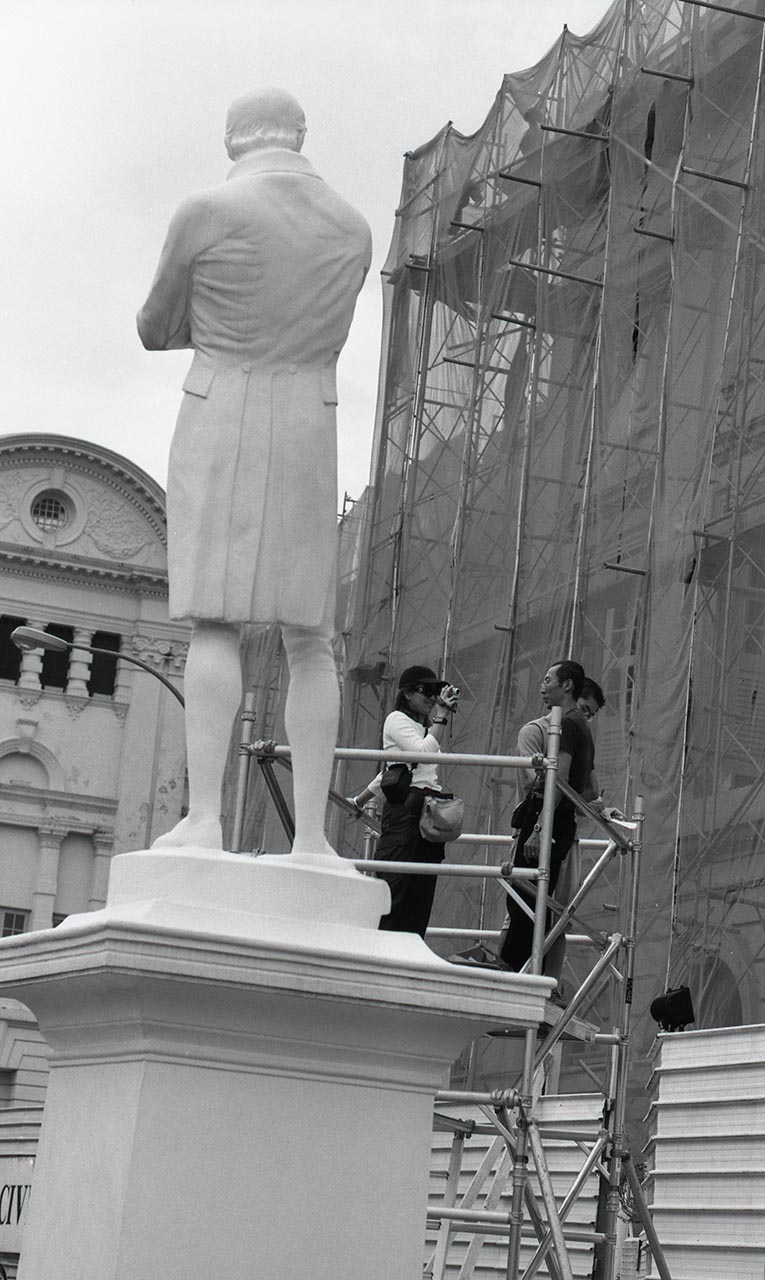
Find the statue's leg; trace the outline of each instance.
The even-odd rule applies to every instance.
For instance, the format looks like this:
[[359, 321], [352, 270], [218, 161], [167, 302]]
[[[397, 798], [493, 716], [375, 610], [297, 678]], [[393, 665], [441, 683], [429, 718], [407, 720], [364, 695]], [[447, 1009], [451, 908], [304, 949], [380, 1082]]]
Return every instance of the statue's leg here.
[[190, 804], [188, 815], [171, 831], [155, 840], [152, 847], [193, 846], [222, 849], [221, 808], [221, 786], [233, 724], [242, 696], [242, 681], [239, 626], [205, 622], [194, 624], [184, 678], [186, 738]]
[[339, 685], [330, 634], [326, 630], [284, 626], [283, 639], [289, 667], [289, 687], [285, 708], [285, 728], [292, 755], [295, 828], [292, 854], [338, 858], [326, 839], [324, 830], [327, 799], [333, 764], [339, 717]]

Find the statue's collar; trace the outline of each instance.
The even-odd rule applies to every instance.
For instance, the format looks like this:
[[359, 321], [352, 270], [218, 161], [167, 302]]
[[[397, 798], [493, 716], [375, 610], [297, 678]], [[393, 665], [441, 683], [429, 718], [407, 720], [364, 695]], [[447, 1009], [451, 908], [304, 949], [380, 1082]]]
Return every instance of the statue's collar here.
[[305, 157], [299, 153], [286, 148], [263, 148], [249, 152], [239, 159], [227, 175], [228, 179], [248, 176], [259, 173], [276, 172], [294, 172], [315, 177], [319, 176]]

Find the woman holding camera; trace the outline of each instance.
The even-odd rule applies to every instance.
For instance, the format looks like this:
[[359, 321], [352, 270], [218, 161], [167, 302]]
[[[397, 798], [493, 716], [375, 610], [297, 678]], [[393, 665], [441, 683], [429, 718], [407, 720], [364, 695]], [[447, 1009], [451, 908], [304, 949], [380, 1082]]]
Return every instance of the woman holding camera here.
[[[386, 718], [383, 730], [383, 748], [394, 760], [396, 751], [431, 753], [440, 751], [451, 715], [456, 709], [460, 692], [438, 678], [432, 670], [423, 666], [411, 666], [401, 674], [395, 708]], [[381, 834], [375, 854], [376, 859], [388, 861], [442, 862], [445, 855], [445, 844], [424, 839], [419, 830], [420, 816], [426, 794], [445, 795], [444, 789], [438, 781], [437, 764], [424, 763], [413, 767], [408, 793], [401, 803], [384, 802], [381, 823]], [[411, 875], [380, 872], [380, 877], [390, 885], [392, 902], [390, 912], [381, 918], [379, 929], [412, 932], [424, 936], [430, 917], [437, 880], [435, 875]]]

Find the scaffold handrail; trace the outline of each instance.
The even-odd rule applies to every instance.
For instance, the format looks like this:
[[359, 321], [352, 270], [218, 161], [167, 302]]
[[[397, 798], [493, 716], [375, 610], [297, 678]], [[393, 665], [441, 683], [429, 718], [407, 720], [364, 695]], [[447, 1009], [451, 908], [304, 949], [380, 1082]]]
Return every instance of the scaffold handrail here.
[[515, 867], [512, 863], [492, 864], [478, 864], [428, 863], [416, 861], [391, 861], [363, 859], [350, 859], [351, 863], [359, 870], [371, 874], [379, 872], [392, 872], [399, 874], [466, 877], [490, 879], [503, 879], [536, 880], [538, 876], [538, 869], [533, 867]]
[[[335, 760], [365, 760], [382, 764], [394, 762], [417, 764], [437, 764], [446, 768], [453, 765], [469, 765], [483, 767], [538, 769], [544, 768], [546, 757], [540, 754], [529, 756], [518, 756], [447, 752], [409, 752], [398, 750], [386, 752], [381, 749], [336, 747], [334, 751]], [[256, 742], [248, 745], [248, 750], [253, 756], [280, 759], [291, 758], [291, 748], [287, 745], [262, 742]]]
[[[534, 770], [542, 774], [549, 764], [549, 758], [540, 753], [529, 756], [490, 755], [481, 753], [415, 752], [396, 751], [381, 753], [379, 749], [335, 747], [334, 758], [341, 760], [366, 760], [381, 765], [391, 763], [436, 764], [445, 769], [458, 765]], [[582, 815], [592, 819], [621, 850], [629, 848], [630, 838], [610, 822], [556, 773], [555, 785], [575, 806]], [[291, 748], [287, 745], [261, 741], [246, 745], [246, 751], [258, 759], [291, 760]], [[509, 842], [511, 836], [483, 835], [475, 833], [468, 838], [476, 843]]]

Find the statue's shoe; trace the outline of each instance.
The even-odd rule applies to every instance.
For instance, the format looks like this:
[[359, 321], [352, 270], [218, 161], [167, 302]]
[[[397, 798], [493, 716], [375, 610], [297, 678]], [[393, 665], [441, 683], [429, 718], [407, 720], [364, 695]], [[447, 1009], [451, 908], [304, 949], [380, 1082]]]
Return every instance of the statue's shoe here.
[[193, 820], [188, 816], [183, 819], [171, 830], [153, 841], [151, 848], [168, 848], [191, 847], [222, 850], [222, 831], [220, 821], [214, 818]]

